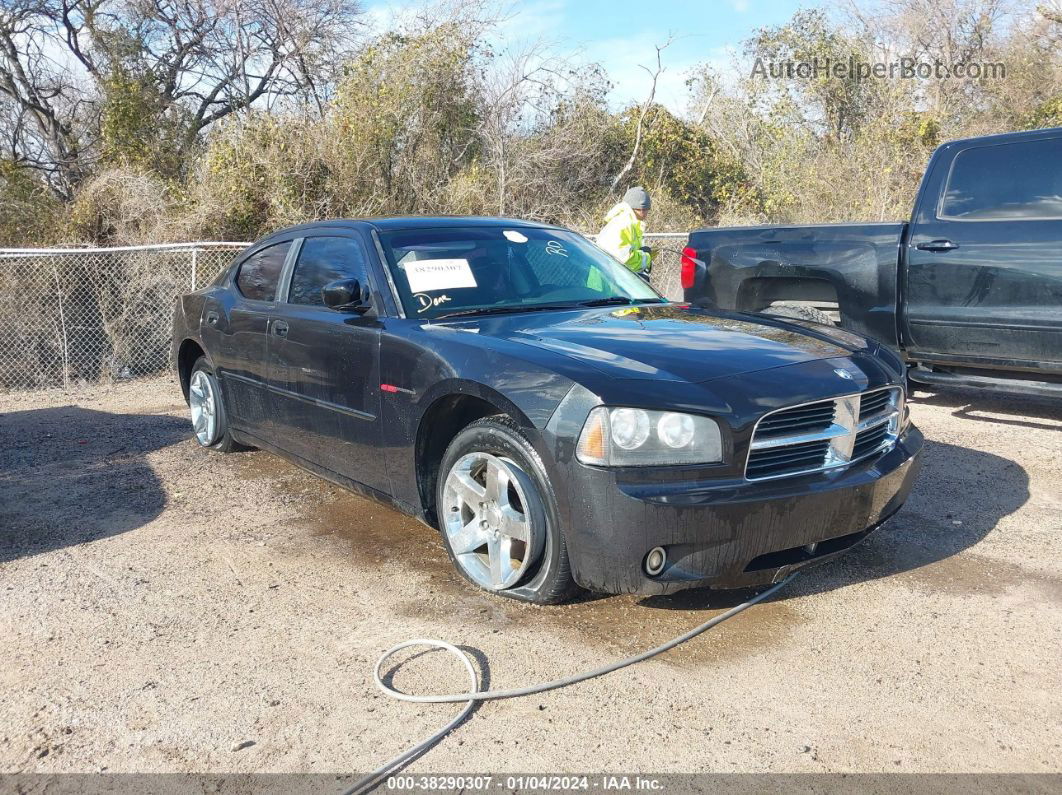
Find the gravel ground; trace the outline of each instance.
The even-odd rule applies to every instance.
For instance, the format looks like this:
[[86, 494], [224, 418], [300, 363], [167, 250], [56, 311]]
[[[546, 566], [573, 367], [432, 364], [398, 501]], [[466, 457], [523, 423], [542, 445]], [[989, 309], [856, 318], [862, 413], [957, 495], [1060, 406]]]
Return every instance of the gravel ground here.
[[[519, 686], [576, 672], [664, 641], [735, 602], [732, 594], [696, 592], [669, 598], [594, 597], [563, 607], [530, 607], [474, 591], [454, 574], [434, 530], [333, 487], [267, 453], [211, 454], [196, 448], [174, 383], [159, 379], [85, 391], [0, 394], [0, 772], [350, 772], [370, 769], [448, 720], [456, 707], [404, 705], [376, 693], [371, 667], [384, 647], [417, 635], [443, 638], [473, 649], [493, 687]], [[483, 706], [453, 735], [412, 766], [409, 772], [889, 772], [1059, 772], [1062, 755], [1062, 409], [1045, 403], [951, 392], [917, 394], [912, 413], [928, 439], [925, 468], [911, 500], [893, 522], [847, 556], [803, 575], [788, 591], [654, 661], [555, 693]], [[442, 654], [425, 654], [397, 672], [399, 687], [439, 692], [465, 685], [459, 665]]]

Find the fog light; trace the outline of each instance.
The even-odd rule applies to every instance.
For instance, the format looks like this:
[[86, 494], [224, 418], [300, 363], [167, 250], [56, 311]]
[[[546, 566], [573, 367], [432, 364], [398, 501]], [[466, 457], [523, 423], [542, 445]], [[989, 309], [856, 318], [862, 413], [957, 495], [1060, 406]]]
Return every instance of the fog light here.
[[656, 547], [649, 551], [646, 557], [644, 566], [646, 573], [650, 576], [655, 576], [660, 574], [663, 570], [666, 564], [666, 551], [661, 547]]

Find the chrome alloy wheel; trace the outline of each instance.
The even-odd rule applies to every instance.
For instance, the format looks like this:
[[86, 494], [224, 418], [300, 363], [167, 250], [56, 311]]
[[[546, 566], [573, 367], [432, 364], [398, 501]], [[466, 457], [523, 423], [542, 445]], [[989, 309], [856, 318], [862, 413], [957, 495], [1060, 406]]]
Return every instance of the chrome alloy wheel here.
[[545, 538], [545, 514], [533, 483], [526, 473], [512, 460], [474, 451], [459, 458], [445, 478], [443, 493], [443, 527], [456, 561], [466, 575], [483, 588], [496, 592], [516, 585], [541, 553]]
[[217, 441], [219, 423], [218, 418], [218, 403], [219, 397], [213, 380], [208, 373], [202, 370], [197, 370], [192, 377], [189, 389], [189, 402], [193, 426], [197, 440], [203, 447], [209, 447]]

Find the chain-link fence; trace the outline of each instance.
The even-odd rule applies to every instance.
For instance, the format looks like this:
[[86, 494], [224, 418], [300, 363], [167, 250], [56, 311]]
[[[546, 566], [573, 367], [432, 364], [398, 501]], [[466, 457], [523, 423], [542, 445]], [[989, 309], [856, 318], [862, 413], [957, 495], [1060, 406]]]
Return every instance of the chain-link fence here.
[[654, 287], [668, 298], [675, 301], [683, 300], [683, 292], [680, 279], [680, 268], [681, 252], [688, 237], [688, 233], [647, 233], [645, 236], [649, 245], [653, 247], [655, 252], [651, 274], [651, 281]]
[[120, 380], [160, 372], [168, 365], [174, 297], [209, 283], [246, 244], [213, 242], [157, 246], [87, 249], [0, 250], [0, 389], [28, 389]]
[[[0, 389], [28, 389], [116, 381], [157, 373], [168, 368], [173, 304], [177, 296], [206, 285], [233, 260], [246, 243], [206, 242], [168, 245], [98, 249], [0, 249]], [[671, 299], [680, 299], [679, 262], [684, 234], [661, 233], [646, 236], [658, 252], [652, 272], [652, 283]]]

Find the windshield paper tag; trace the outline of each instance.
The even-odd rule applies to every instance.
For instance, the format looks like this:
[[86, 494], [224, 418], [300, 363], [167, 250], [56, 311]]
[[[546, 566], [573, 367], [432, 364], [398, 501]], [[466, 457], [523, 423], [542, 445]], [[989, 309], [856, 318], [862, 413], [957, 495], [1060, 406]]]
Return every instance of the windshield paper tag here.
[[404, 268], [411, 291], [415, 293], [420, 292], [476, 287], [477, 283], [466, 259], [437, 259], [433, 260], [421, 260], [405, 263]]

